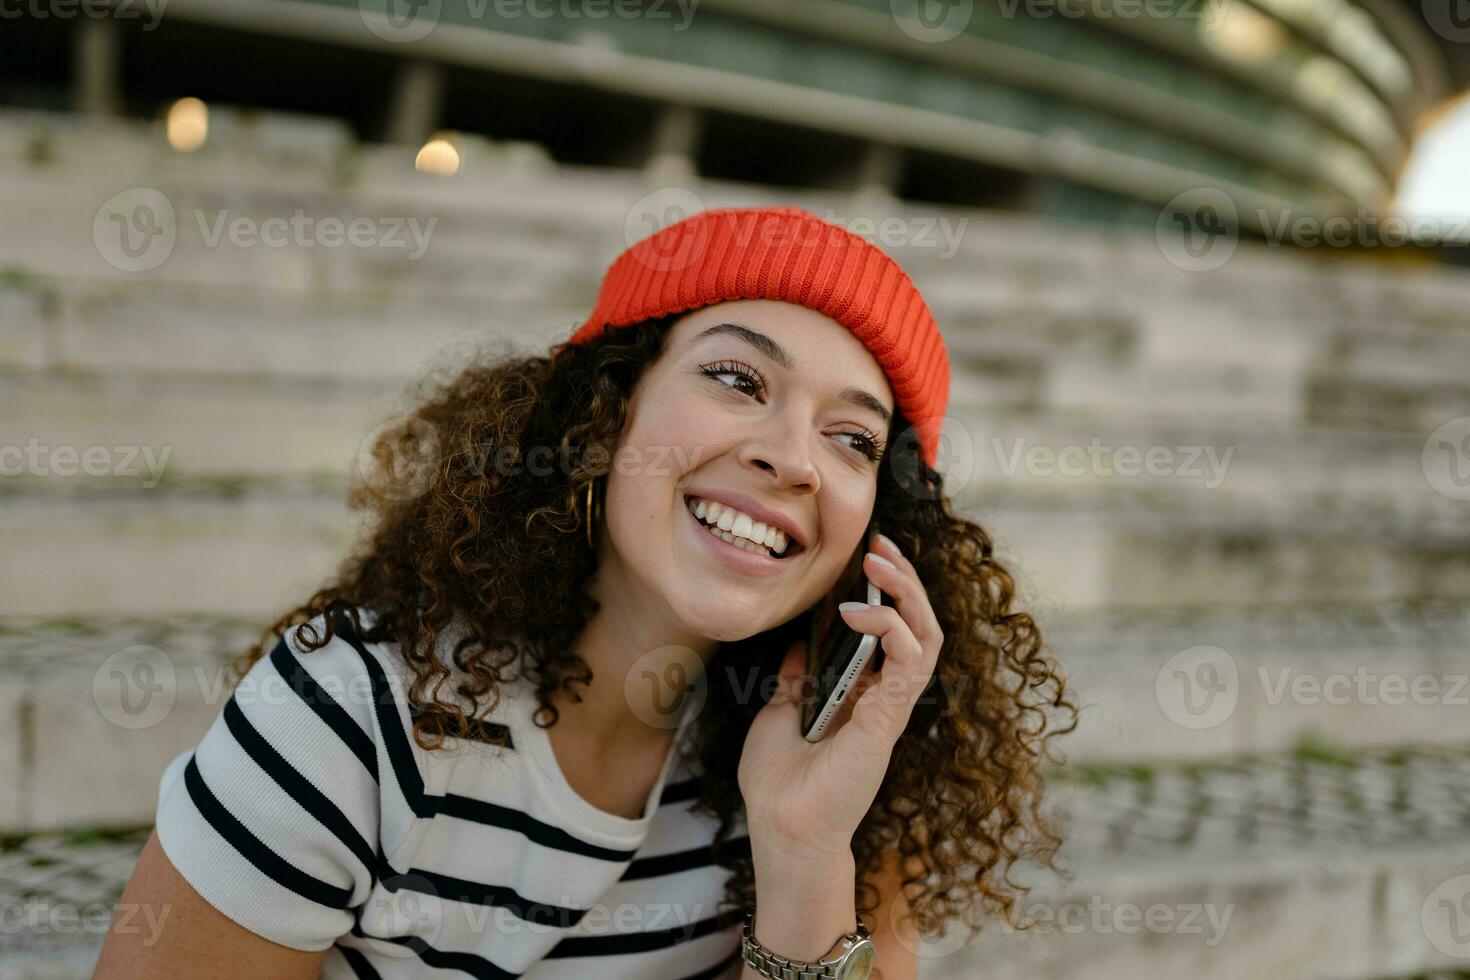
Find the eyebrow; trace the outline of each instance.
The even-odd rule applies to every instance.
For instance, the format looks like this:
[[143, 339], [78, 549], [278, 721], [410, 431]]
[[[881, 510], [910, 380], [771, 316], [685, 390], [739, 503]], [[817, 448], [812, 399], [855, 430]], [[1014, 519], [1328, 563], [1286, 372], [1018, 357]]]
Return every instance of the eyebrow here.
[[[708, 337], [727, 334], [742, 340], [782, 367], [789, 370], [794, 367], [794, 362], [787, 351], [778, 343], [767, 335], [735, 323], [720, 323], [705, 329], [694, 337], [690, 343], [696, 343]], [[850, 386], [839, 391], [840, 398], [860, 407], [866, 408], [878, 415], [886, 425], [891, 423], [892, 415], [886, 406], [875, 396], [861, 388]]]

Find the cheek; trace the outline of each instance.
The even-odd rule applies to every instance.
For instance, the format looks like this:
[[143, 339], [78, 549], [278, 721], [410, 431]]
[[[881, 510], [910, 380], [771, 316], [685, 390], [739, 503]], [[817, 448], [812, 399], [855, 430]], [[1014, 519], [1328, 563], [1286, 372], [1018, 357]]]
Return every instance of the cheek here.
[[717, 416], [709, 411], [707, 404], [696, 398], [685, 397], [666, 401], [640, 412], [635, 422], [623, 435], [615, 465], [618, 477], [643, 481], [678, 480], [685, 473], [695, 469], [720, 452], [721, 427]]

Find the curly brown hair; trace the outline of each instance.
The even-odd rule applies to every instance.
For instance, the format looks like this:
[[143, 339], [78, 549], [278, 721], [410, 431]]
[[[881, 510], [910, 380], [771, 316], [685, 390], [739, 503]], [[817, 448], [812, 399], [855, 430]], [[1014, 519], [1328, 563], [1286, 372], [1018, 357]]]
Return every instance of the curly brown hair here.
[[[594, 674], [574, 643], [598, 607], [584, 589], [599, 563], [583, 532], [585, 489], [609, 471], [631, 393], [645, 367], [658, 357], [675, 316], [610, 332], [586, 344], [554, 346], [546, 355], [481, 351], [449, 378], [425, 377], [412, 415], [380, 436], [373, 453], [391, 467], [404, 459], [425, 462], [404, 477], [354, 478], [348, 503], [375, 518], [363, 542], [344, 560], [332, 581], [268, 628], [259, 642], [228, 665], [231, 687], [295, 625], [298, 645], [315, 651], [332, 639], [334, 618], [345, 615], [362, 641], [395, 643], [414, 678], [408, 689], [415, 741], [427, 751], [474, 728], [497, 704], [504, 670], [517, 660], [536, 680], [537, 722], [556, 723], [558, 691], [575, 703]], [[923, 464], [914, 440], [888, 439], [873, 516], [917, 568], [945, 637], [933, 677], [896, 744], [881, 789], [853, 838], [859, 915], [875, 912], [879, 898], [871, 880], [895, 854], [904, 857], [904, 892], [919, 933], [943, 937], [947, 922], [966, 913], [998, 914], [1022, 929], [1025, 887], [1010, 877], [1018, 860], [1036, 860], [1051, 868], [1060, 842], [1041, 807], [1049, 738], [1073, 730], [1077, 714], [1063, 674], [1029, 614], [1012, 609], [1014, 584], [984, 527], [951, 511], [939, 474]], [[760, 671], [758, 690], [767, 691], [791, 640], [806, 637], [810, 610], [790, 622], [740, 641], [721, 644], [707, 667], [707, 701], [691, 730], [691, 750], [701, 763], [697, 811], [719, 818], [711, 860], [730, 870], [725, 901], [736, 912], [755, 899], [748, 837], [731, 838], [743, 803], [736, 776], [745, 736], [763, 700], [739, 696], [727, 664]], [[471, 701], [476, 714], [438, 696], [453, 673], [436, 651], [447, 628], [461, 622], [452, 660], [462, 673], [455, 691]], [[563, 465], [525, 466], [527, 459], [550, 457]], [[899, 412], [890, 431], [911, 432]], [[324, 614], [324, 634], [308, 624]], [[360, 609], [374, 614], [370, 628], [359, 617]]]

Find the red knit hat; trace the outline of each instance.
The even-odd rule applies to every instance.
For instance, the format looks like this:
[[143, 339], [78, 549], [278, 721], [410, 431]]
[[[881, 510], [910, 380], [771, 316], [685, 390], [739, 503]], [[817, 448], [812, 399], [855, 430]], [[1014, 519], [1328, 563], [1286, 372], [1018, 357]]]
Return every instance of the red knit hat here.
[[941, 424], [949, 393], [950, 371], [946, 347], [931, 313], [914, 284], [893, 259], [861, 237], [796, 207], [708, 209], [673, 224], [627, 248], [607, 269], [593, 313], [565, 342], [572, 345], [601, 336], [604, 327], [620, 327], [729, 300], [762, 298], [787, 301], [809, 307], [845, 325], [870, 350], [888, 376], [899, 408], [913, 427], [925, 464], [935, 468]]

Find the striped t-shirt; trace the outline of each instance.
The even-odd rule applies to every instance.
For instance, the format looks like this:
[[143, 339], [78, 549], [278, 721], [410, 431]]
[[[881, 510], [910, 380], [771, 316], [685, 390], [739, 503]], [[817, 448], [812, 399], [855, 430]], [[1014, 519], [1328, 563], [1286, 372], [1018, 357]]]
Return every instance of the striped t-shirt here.
[[719, 978], [737, 974], [740, 916], [721, 902], [728, 871], [710, 859], [716, 818], [692, 812], [697, 761], [681, 751], [692, 729], [694, 698], [682, 714], [675, 744], [638, 820], [596, 809], [574, 791], [559, 767], [546, 731], [531, 722], [536, 706], [532, 684], [517, 671], [487, 720], [510, 729], [510, 748], [471, 739], [449, 739], [442, 749], [426, 752], [412, 739], [407, 687], [413, 677], [392, 643], [364, 644], [341, 617], [329, 644], [305, 655], [284, 640], [250, 667], [199, 744], [172, 760], [161, 778], [156, 832], [171, 863], [206, 900], [238, 924], [276, 943], [302, 950], [329, 950], [321, 977], [460, 977], [565, 980], [572, 978]]

